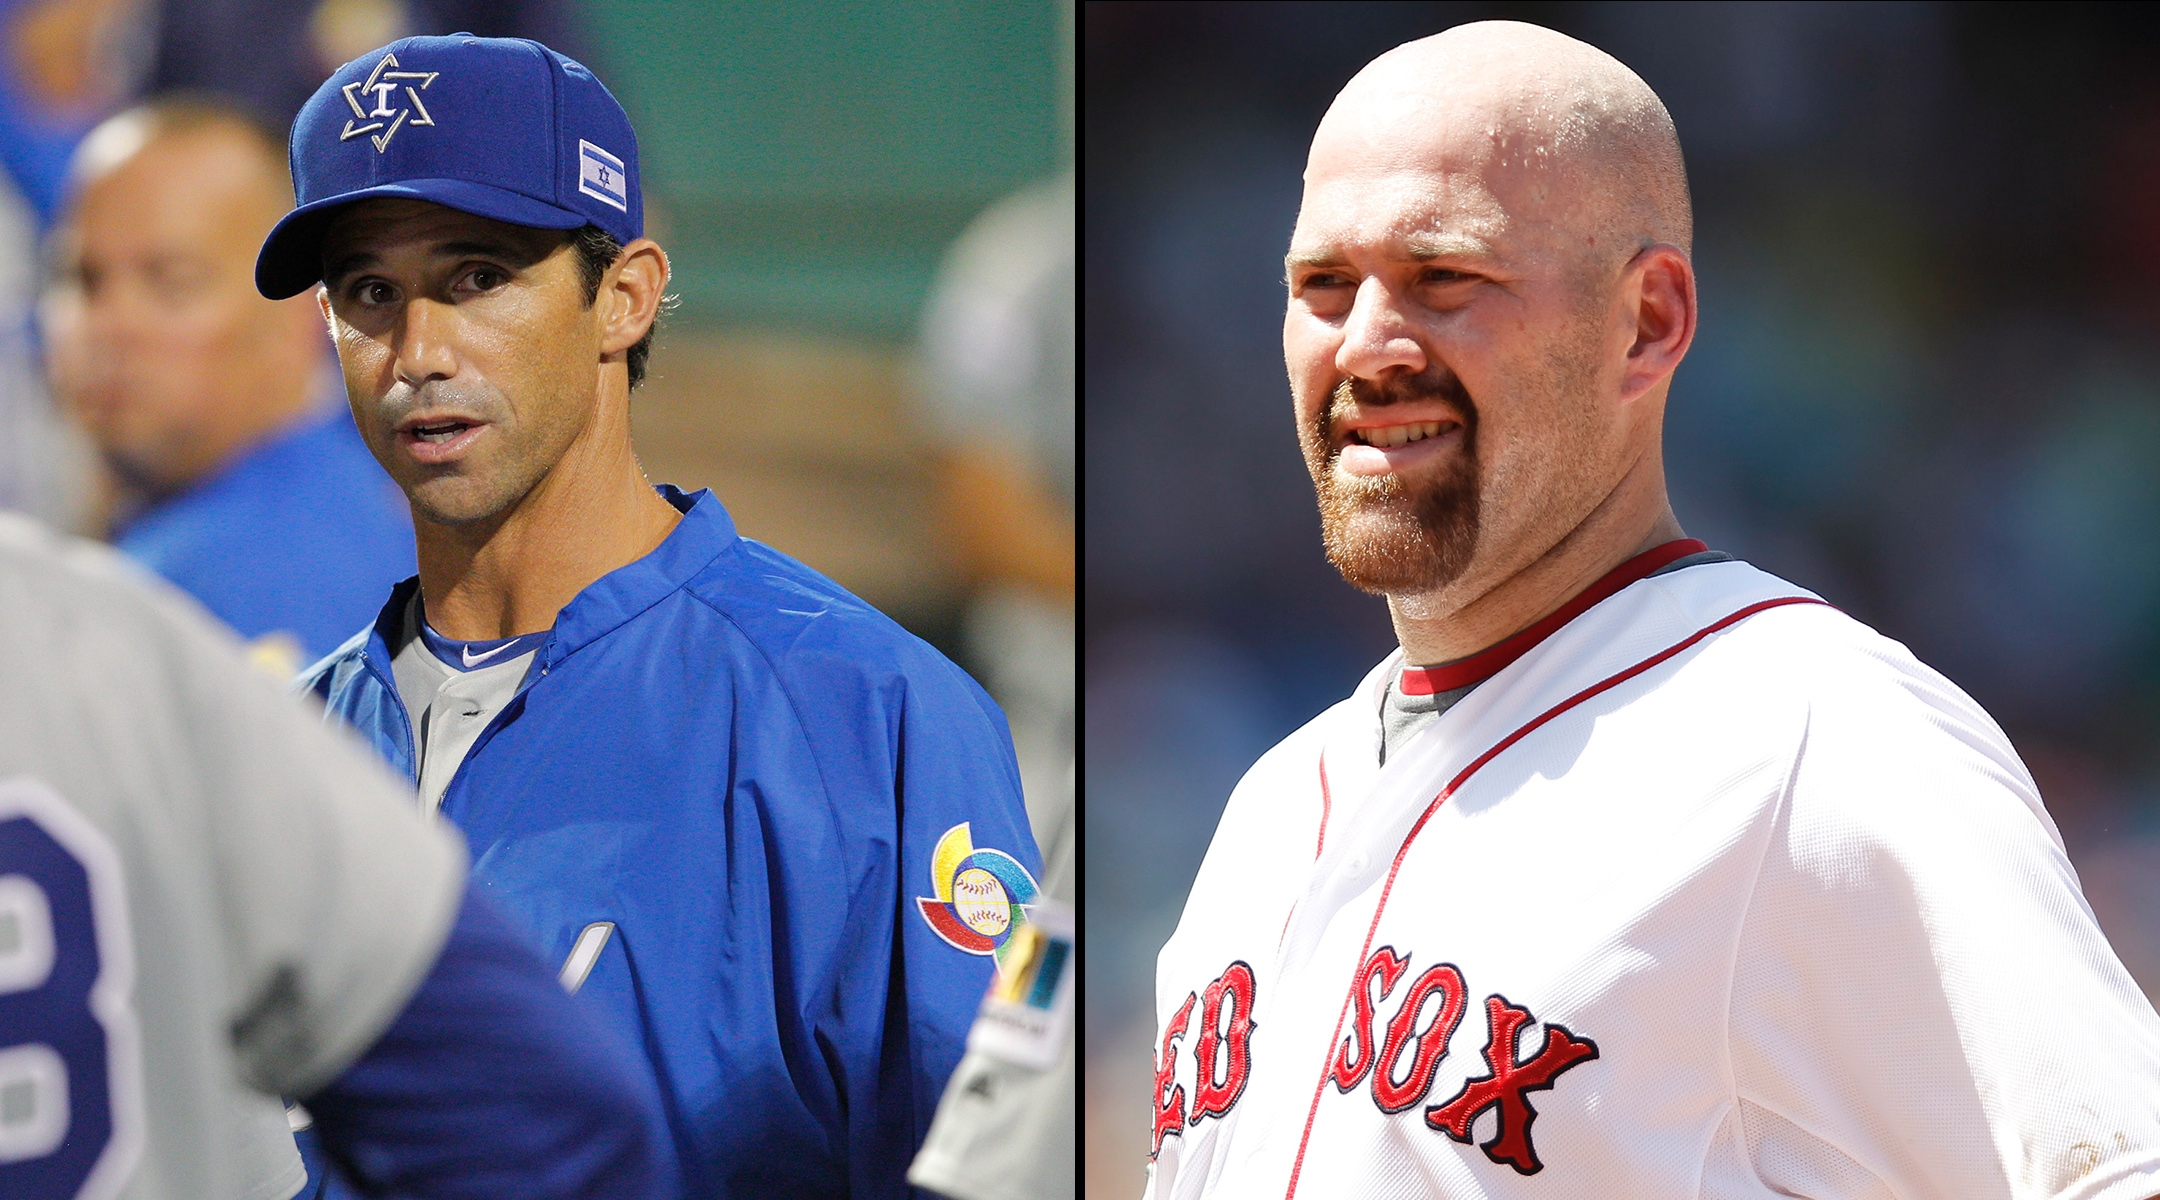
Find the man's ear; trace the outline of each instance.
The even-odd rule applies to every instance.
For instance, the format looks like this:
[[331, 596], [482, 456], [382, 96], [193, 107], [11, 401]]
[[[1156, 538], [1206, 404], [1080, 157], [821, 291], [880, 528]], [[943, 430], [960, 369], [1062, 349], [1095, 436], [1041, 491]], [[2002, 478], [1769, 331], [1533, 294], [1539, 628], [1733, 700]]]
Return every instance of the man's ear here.
[[651, 239], [640, 238], [627, 245], [604, 277], [595, 301], [604, 321], [600, 347], [603, 354], [625, 353], [646, 335], [657, 318], [671, 270], [665, 251]]
[[1622, 379], [1621, 398], [1626, 403], [1652, 391], [1671, 376], [1692, 343], [1697, 321], [1696, 286], [1691, 263], [1679, 248], [1663, 243], [1645, 248], [1628, 266], [1622, 292], [1634, 321], [1635, 335], [1629, 349]]

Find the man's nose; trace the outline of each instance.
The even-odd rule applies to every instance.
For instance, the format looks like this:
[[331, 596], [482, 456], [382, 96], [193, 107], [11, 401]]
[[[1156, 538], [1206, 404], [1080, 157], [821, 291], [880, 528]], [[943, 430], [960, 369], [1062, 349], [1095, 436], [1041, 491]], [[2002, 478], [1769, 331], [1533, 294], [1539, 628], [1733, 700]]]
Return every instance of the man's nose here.
[[432, 379], [448, 378], [455, 374], [457, 365], [454, 335], [457, 317], [453, 306], [421, 297], [405, 305], [396, 362], [397, 375], [401, 381], [416, 387]]
[[1369, 276], [1361, 282], [1343, 330], [1343, 340], [1336, 356], [1336, 368], [1345, 375], [1373, 380], [1395, 368], [1406, 368], [1409, 374], [1421, 373], [1428, 364], [1423, 348], [1401, 310], [1399, 298], [1379, 278]]

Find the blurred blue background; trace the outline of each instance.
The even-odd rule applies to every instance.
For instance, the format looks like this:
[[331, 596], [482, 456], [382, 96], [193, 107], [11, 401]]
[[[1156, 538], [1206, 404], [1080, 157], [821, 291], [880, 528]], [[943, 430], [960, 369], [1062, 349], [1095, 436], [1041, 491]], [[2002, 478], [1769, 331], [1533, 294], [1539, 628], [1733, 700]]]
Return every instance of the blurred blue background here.
[[1089, 4], [1083, 12], [1086, 862], [1089, 1195], [1136, 1195], [1146, 1152], [1153, 955], [1172, 928], [1229, 789], [1260, 751], [1342, 696], [1393, 644], [1382, 604], [1344, 586], [1322, 559], [1311, 492], [1294, 441], [1280, 351], [1281, 267], [1309, 134], [1336, 90], [1367, 60], [1398, 43], [1488, 16], [1536, 21], [1599, 45], [1639, 72], [1670, 106], [1689, 161], [1697, 215], [1701, 334], [1675, 381], [1666, 437], [1674, 504], [1689, 533], [1821, 593], [1950, 675], [2001, 720], [2040, 781], [2104, 928], [2148, 994], [2160, 994], [2160, 116], [2160, 19], [2138, 6], [1872, 4]]

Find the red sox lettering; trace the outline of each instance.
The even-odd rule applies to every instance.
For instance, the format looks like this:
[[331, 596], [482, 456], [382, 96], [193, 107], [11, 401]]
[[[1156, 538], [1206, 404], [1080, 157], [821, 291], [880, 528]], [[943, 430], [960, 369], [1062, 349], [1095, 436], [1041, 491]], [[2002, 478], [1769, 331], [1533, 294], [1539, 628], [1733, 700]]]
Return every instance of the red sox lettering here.
[[[1379, 1004], [1389, 999], [1409, 972], [1411, 957], [1383, 945], [1363, 965], [1353, 994], [1350, 1026], [1336, 1047], [1328, 1078], [1345, 1095], [1368, 1083], [1373, 1102], [1382, 1114], [1402, 1113], [1425, 1102], [1467, 1007], [1468, 988], [1462, 971], [1452, 963], [1436, 963], [1415, 976], [1384, 1026], [1376, 1026]], [[1424, 1108], [1424, 1124], [1462, 1144], [1472, 1143], [1472, 1126], [1487, 1111], [1497, 1111], [1493, 1136], [1479, 1146], [1490, 1160], [1528, 1176], [1543, 1169], [1530, 1135], [1536, 1113], [1527, 1096], [1529, 1092], [1552, 1089], [1560, 1074], [1599, 1055], [1595, 1043], [1558, 1024], [1545, 1023], [1543, 1043], [1526, 1058], [1520, 1058], [1521, 1033], [1536, 1020], [1528, 1010], [1495, 993], [1486, 997], [1487, 1037], [1483, 1051], [1484, 1074], [1470, 1078], [1447, 1100]], [[1226, 1117], [1243, 1093], [1252, 1065], [1249, 1045], [1256, 978], [1250, 965], [1237, 960], [1202, 991], [1189, 993], [1164, 1031], [1155, 1078], [1154, 1152], [1159, 1153], [1164, 1140], [1209, 1117]], [[1201, 1026], [1193, 1047], [1196, 1089], [1188, 1115], [1183, 1085], [1176, 1083], [1177, 1045], [1185, 1036], [1197, 1005]]]
[[1182, 1134], [1185, 1124], [1183, 1086], [1175, 1083], [1175, 1043], [1184, 1036], [1197, 996], [1189, 993], [1173, 1018], [1166, 1024], [1158, 1057], [1154, 1088], [1154, 1117], [1151, 1159], [1158, 1156], [1165, 1137]]
[[[1466, 986], [1462, 974], [1453, 964], [1441, 963], [1425, 970], [1412, 984], [1395, 1016], [1388, 1023], [1376, 1062], [1368, 1052], [1364, 1060], [1377, 1068], [1372, 1074], [1372, 1095], [1381, 1112], [1391, 1114], [1411, 1108], [1423, 1099], [1464, 1011]], [[1439, 1007], [1430, 1025], [1413, 1035], [1411, 1030], [1430, 996], [1440, 996]], [[1398, 1083], [1394, 1075], [1406, 1049], [1414, 1041], [1416, 1049], [1408, 1074]], [[1383, 948], [1393, 965], [1390, 974], [1397, 979], [1407, 969], [1408, 957], [1395, 959], [1391, 948]], [[1347, 1072], [1347, 1042], [1333, 1071], [1339, 1089]], [[1368, 1048], [1373, 1040], [1369, 1022], [1355, 1031]], [[1369, 978], [1374, 964], [1370, 961], [1360, 983]]]
[[1339, 1091], [1346, 1093], [1355, 1089], [1371, 1069], [1375, 1049], [1372, 1045], [1374, 1006], [1371, 989], [1376, 978], [1380, 984], [1380, 996], [1383, 1000], [1392, 992], [1408, 965], [1408, 960], [1396, 954], [1392, 947], [1384, 946], [1374, 952], [1362, 969], [1352, 995], [1355, 1012], [1351, 1033], [1338, 1049], [1330, 1075]]
[[1202, 1027], [1194, 1049], [1198, 1069], [1190, 1121], [1195, 1125], [1207, 1116], [1226, 1116], [1243, 1092], [1250, 1070], [1249, 1040], [1255, 1024], [1251, 1018], [1256, 980], [1250, 965], [1237, 960], [1204, 990], [1202, 1002]]
[[[1352, 1024], [1336, 1051], [1330, 1077], [1339, 1092], [1352, 1092], [1370, 1072], [1372, 1100], [1383, 1113], [1398, 1113], [1423, 1102], [1464, 1012], [1467, 989], [1460, 969], [1446, 962], [1429, 967], [1409, 986], [1375, 1053], [1375, 982], [1379, 985], [1378, 1000], [1386, 1001], [1408, 969], [1410, 958], [1385, 945], [1375, 950], [1361, 970], [1352, 997]], [[1550, 1088], [1562, 1072], [1599, 1054], [1594, 1043], [1554, 1023], [1546, 1025], [1546, 1043], [1525, 1062], [1516, 1060], [1518, 1036], [1531, 1014], [1497, 994], [1487, 997], [1488, 1038], [1484, 1052], [1487, 1075], [1469, 1080], [1450, 1100], [1425, 1109], [1426, 1124], [1459, 1142], [1470, 1143], [1472, 1123], [1488, 1109], [1499, 1108], [1496, 1135], [1481, 1146], [1488, 1158], [1528, 1175], [1543, 1169], [1529, 1135], [1535, 1113], [1525, 1093]], [[1413, 1034], [1418, 1018], [1437, 994], [1438, 1004], [1431, 1021]], [[1397, 1078], [1400, 1061], [1413, 1042], [1417, 1046], [1408, 1071]]]
[[1201, 1007], [1201, 1029], [1194, 1044], [1195, 1086], [1188, 1122], [1195, 1124], [1208, 1117], [1225, 1117], [1240, 1099], [1251, 1071], [1250, 1036], [1256, 1026], [1252, 1018], [1257, 983], [1251, 966], [1236, 960], [1200, 993], [1190, 993], [1165, 1029], [1157, 1064], [1154, 1098], [1154, 1134], [1150, 1158], [1158, 1154], [1165, 1137], [1182, 1134], [1188, 1123], [1183, 1086], [1175, 1082], [1176, 1044], [1185, 1034], [1196, 1003]]
[[1543, 1168], [1530, 1139], [1530, 1126], [1536, 1115], [1526, 1096], [1529, 1091], [1550, 1089], [1557, 1076], [1576, 1065], [1599, 1056], [1595, 1044], [1556, 1024], [1547, 1024], [1544, 1045], [1526, 1061], [1516, 1062], [1518, 1034], [1532, 1015], [1496, 994], [1487, 998], [1489, 1036], [1483, 1053], [1488, 1075], [1467, 1081], [1461, 1091], [1445, 1103], [1425, 1109], [1425, 1123], [1459, 1142], [1470, 1143], [1472, 1122], [1488, 1108], [1499, 1107], [1496, 1135], [1480, 1147], [1493, 1162], [1505, 1162], [1523, 1175], [1533, 1174]]

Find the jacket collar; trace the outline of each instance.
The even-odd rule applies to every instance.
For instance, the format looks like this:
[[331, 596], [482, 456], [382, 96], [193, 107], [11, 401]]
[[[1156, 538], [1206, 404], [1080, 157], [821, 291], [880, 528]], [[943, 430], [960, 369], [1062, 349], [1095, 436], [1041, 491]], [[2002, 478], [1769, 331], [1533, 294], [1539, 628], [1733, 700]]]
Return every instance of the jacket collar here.
[[614, 570], [585, 588], [557, 615], [554, 635], [539, 653], [543, 666], [550, 666], [628, 622], [684, 586], [739, 539], [734, 524], [722, 504], [706, 488], [687, 494], [672, 485], [657, 485], [657, 492], [684, 515], [680, 523], [659, 546], [642, 558]]
[[[685, 585], [739, 539], [731, 517], [708, 488], [687, 494], [672, 485], [661, 484], [655, 490], [684, 516], [665, 540], [646, 556], [612, 571], [586, 587], [558, 614], [553, 633], [538, 653], [542, 671], [631, 620]], [[376, 620], [368, 642], [368, 655], [378, 659], [386, 671], [402, 638], [406, 606], [420, 585], [417, 575], [396, 585]]]

